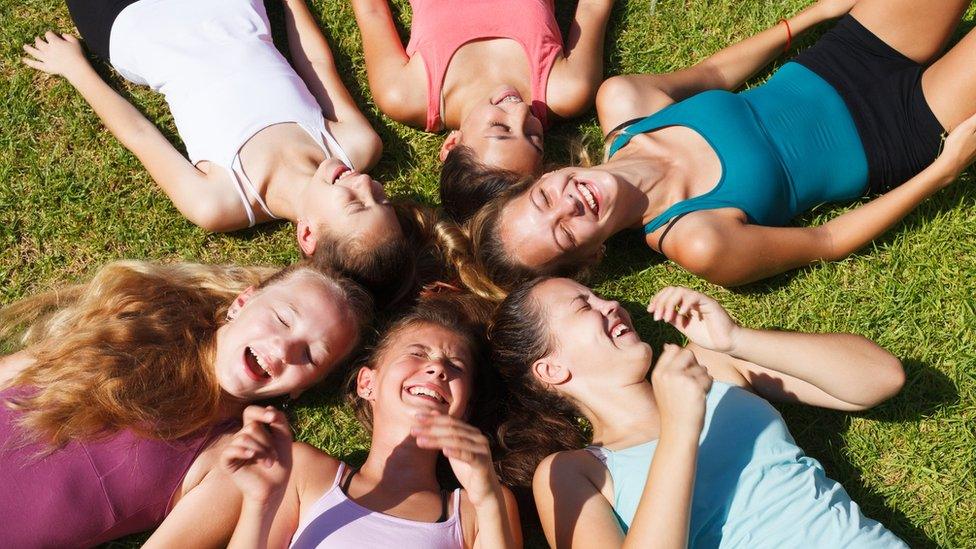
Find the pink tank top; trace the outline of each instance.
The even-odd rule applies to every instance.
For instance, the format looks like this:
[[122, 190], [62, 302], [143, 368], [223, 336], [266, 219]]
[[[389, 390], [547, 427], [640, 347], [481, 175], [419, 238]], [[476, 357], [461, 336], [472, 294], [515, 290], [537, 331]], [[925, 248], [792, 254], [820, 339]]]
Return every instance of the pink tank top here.
[[14, 388], [0, 392], [0, 546], [24, 549], [48, 547], [90, 547], [127, 535], [148, 530], [159, 525], [166, 516], [171, 499], [197, 455], [215, 436], [233, 427], [232, 423], [223, 423], [209, 430], [175, 441], [165, 441], [142, 438], [129, 431], [123, 431], [96, 441], [72, 442], [48, 455], [38, 456], [43, 447], [37, 444], [25, 444], [15, 420], [20, 414], [7, 406], [7, 400], [16, 395], [24, 395], [24, 389]]
[[416, 521], [395, 517], [365, 508], [348, 498], [339, 485], [347, 466], [341, 462], [331, 488], [310, 509], [306, 520], [300, 523], [292, 539], [291, 548], [331, 548], [396, 547], [400, 549], [456, 549], [464, 546], [459, 512], [460, 488], [453, 493], [453, 512], [446, 521], [433, 523]]
[[410, 56], [420, 52], [426, 66], [428, 101], [426, 131], [436, 131], [442, 128], [440, 107], [443, 82], [451, 58], [462, 45], [475, 40], [493, 38], [511, 39], [520, 43], [525, 49], [531, 72], [532, 113], [547, 126], [547, 113], [546, 94], [548, 78], [553, 64], [562, 50], [561, 34], [554, 16], [552, 0], [410, 0], [412, 11], [411, 36], [405, 52]]

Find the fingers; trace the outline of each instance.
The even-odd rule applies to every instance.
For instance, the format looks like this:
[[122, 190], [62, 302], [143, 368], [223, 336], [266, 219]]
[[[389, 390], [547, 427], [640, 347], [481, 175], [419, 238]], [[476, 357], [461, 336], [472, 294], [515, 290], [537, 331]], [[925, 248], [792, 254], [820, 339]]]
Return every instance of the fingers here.
[[243, 414], [243, 422], [246, 428], [250, 424], [260, 424], [267, 425], [273, 435], [291, 438], [291, 433], [287, 418], [284, 413], [271, 406], [262, 407], [253, 405], [247, 407]]
[[648, 306], [647, 311], [653, 315], [654, 320], [667, 322], [673, 324], [681, 316], [689, 316], [693, 310], [697, 310], [700, 304], [711, 300], [706, 296], [685, 287], [666, 287], [656, 294]]
[[477, 429], [460, 420], [449, 416], [437, 414], [433, 415], [418, 416], [416, 424], [411, 428], [411, 433], [416, 439], [417, 445], [422, 448], [433, 449], [439, 449], [448, 457], [470, 463], [477, 460], [486, 458], [490, 462], [490, 451], [488, 439]]
[[258, 424], [252, 423], [245, 427], [235, 435], [221, 454], [221, 463], [227, 468], [233, 471], [250, 464], [261, 462], [267, 467], [272, 467], [278, 459], [277, 453], [274, 448], [269, 437]]

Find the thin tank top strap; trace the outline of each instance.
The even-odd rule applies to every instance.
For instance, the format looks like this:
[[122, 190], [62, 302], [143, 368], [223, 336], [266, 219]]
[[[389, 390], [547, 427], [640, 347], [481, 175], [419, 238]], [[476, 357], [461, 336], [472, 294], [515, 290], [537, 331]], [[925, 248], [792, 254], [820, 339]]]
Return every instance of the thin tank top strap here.
[[250, 202], [247, 198], [247, 194], [257, 202], [259, 206], [267, 215], [273, 219], [281, 219], [273, 213], [272, 213], [256, 189], [250, 181], [243, 169], [239, 154], [236, 154], [232, 162], [231, 171], [236, 181], [238, 192], [246, 209], [249, 221], [249, 226], [254, 226], [256, 220]]
[[355, 167], [345, 151], [340, 145], [338, 141], [331, 133], [327, 131], [327, 128], [323, 127], [321, 131], [321, 134], [328, 143], [328, 148], [323, 146], [324, 149], [334, 151], [338, 158], [346, 164], [350, 169], [355, 169]]
[[302, 123], [297, 123], [322, 149], [331, 158], [333, 153], [344, 163], [351, 169], [356, 169], [351, 160], [338, 141], [328, 130], [323, 119], [316, 127], [310, 128]]
[[344, 473], [347, 468], [346, 464], [343, 462], [341, 460], [332, 484], [330, 488], [330, 491], [338, 487]]

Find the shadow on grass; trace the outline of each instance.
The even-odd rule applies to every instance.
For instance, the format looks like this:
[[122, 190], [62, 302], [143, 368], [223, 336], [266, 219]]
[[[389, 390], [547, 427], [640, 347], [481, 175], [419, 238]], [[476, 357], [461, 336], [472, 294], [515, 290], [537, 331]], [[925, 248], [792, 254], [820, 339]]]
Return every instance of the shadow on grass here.
[[[863, 482], [860, 469], [846, 456], [844, 435], [850, 425], [851, 414], [798, 405], [779, 405], [798, 445], [823, 464], [829, 477], [841, 483], [865, 515], [880, 522], [912, 547], [938, 547], [937, 543], [915, 524], [901, 511], [888, 505], [883, 495]], [[859, 414], [861, 417], [882, 422], [915, 422], [959, 402], [959, 395], [953, 382], [942, 372], [915, 359], [903, 359], [907, 380], [904, 388], [896, 397], [878, 407]]]

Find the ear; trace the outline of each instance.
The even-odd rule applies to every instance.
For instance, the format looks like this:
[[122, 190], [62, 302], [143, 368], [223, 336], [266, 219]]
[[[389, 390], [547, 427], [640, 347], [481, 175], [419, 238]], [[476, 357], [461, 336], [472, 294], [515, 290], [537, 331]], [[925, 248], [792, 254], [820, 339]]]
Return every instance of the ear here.
[[375, 371], [367, 366], [362, 366], [357, 374], [356, 387], [358, 396], [363, 399], [369, 401], [374, 400], [374, 391]]
[[439, 156], [440, 161], [444, 162], [451, 151], [461, 143], [462, 133], [458, 130], [452, 130], [445, 139], [440, 149]]
[[571, 376], [569, 370], [553, 361], [547, 357], [535, 361], [532, 365], [533, 375], [542, 382], [549, 385], [558, 385], [567, 382]]
[[236, 297], [227, 312], [227, 316], [228, 320], [233, 320], [244, 306], [253, 296], [256, 292], [255, 286], [249, 286]]
[[300, 218], [296, 224], [296, 238], [299, 246], [304, 255], [309, 257], [313, 255], [317, 246], [317, 235], [307, 220]]

